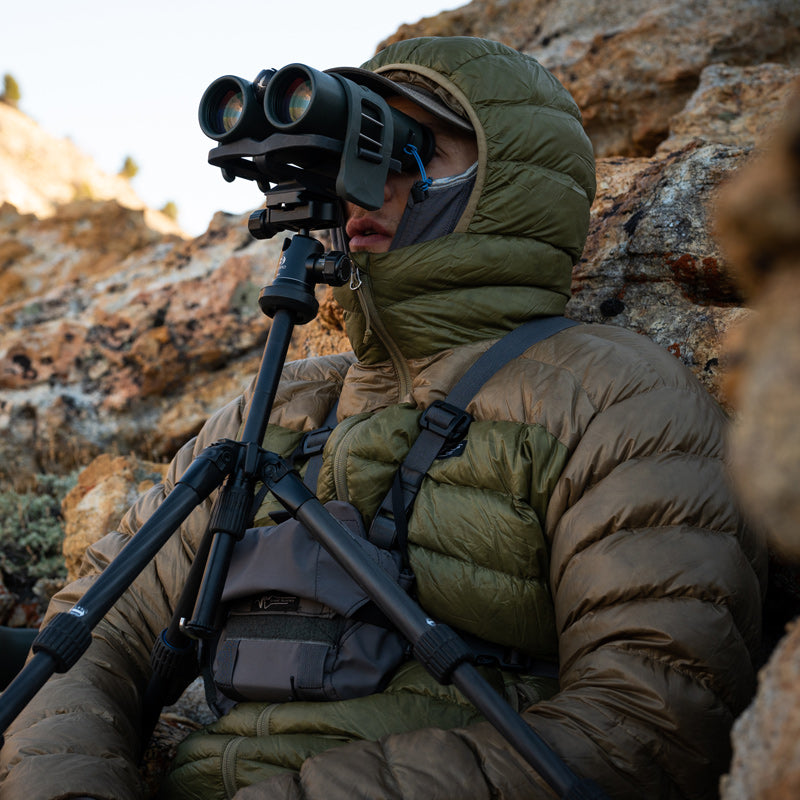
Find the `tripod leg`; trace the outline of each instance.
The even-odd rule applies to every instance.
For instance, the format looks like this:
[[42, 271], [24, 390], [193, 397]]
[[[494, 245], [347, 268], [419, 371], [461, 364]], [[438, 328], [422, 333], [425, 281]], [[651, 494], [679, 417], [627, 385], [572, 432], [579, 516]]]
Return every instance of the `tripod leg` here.
[[0, 697], [0, 734], [6, 729], [54, 672], [65, 672], [77, 662], [92, 642], [91, 631], [100, 621], [196, 506], [221, 484], [232, 460], [230, 443], [223, 442], [211, 446], [194, 461], [159, 507], [87, 591], [79, 603], [68, 612], [58, 613], [37, 636], [32, 645], [34, 656]]
[[145, 724], [142, 731], [150, 736], [163, 706], [174, 702], [198, 670], [196, 640], [210, 638], [215, 632], [220, 598], [235, 542], [242, 536], [253, 513], [254, 470], [259, 458], [259, 448], [252, 444], [235, 443], [237, 455], [234, 469], [216, 499], [209, 523], [193, 562], [170, 624], [156, 640], [151, 655], [152, 674], [144, 698]]
[[174, 701], [186, 684], [186, 675], [197, 669], [195, 640], [211, 638], [215, 633], [218, 608], [234, 545], [251, 521], [256, 469], [260, 458], [261, 447], [295, 324], [308, 321], [314, 317], [318, 306], [314, 294], [315, 276], [308, 263], [317, 264], [322, 245], [308, 236], [298, 235], [285, 243], [278, 276], [272, 286], [265, 288], [259, 301], [262, 309], [272, 320], [237, 451], [235, 466], [216, 500], [210, 521], [169, 627], [156, 640], [151, 657], [153, 671], [145, 696], [145, 733], [151, 734], [163, 706]]

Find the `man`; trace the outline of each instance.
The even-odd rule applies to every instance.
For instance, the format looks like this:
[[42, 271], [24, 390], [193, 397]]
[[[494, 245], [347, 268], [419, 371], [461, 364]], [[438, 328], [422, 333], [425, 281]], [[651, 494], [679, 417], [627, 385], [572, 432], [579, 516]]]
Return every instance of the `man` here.
[[[474, 419], [460, 453], [437, 459], [424, 480], [409, 521], [408, 553], [420, 602], [428, 614], [471, 635], [537, 659], [529, 674], [494, 670], [489, 676], [531, 727], [582, 777], [594, 779], [611, 797], [713, 798], [729, 757], [728, 729], [752, 694], [765, 563], [762, 545], [742, 524], [726, 482], [722, 457], [723, 413], [676, 360], [649, 341], [613, 326], [578, 325], [537, 343], [493, 376], [468, 406]], [[490, 344], [531, 318], [562, 313], [569, 295], [571, 270], [583, 248], [595, 186], [593, 154], [570, 95], [536, 61], [496, 43], [471, 38], [431, 39], [395, 43], [364, 66], [395, 84], [350, 70], [343, 74], [381, 89], [397, 107], [433, 128], [439, 149], [425, 169], [433, 180], [426, 200], [409, 191], [422, 175], [391, 175], [379, 211], [350, 208], [347, 230], [357, 270], [350, 286], [337, 290], [355, 357], [344, 355], [287, 364], [265, 442], [269, 449], [288, 455], [304, 432], [320, 426], [338, 396], [338, 424], [328, 441], [318, 483], [319, 498], [350, 500], [369, 524], [418, 430], [419, 413], [446, 393]], [[435, 683], [413, 660], [402, 665], [382, 693], [335, 702], [243, 703], [184, 744], [164, 791], [166, 797], [308, 798], [523, 798], [552, 796], [548, 788], [458, 691]], [[140, 707], [152, 640], [167, 622], [203, 530], [209, 505], [205, 504], [176, 534], [95, 631], [93, 646], [71, 672], [53, 679], [13, 726], [2, 754], [3, 798], [135, 798]], [[164, 483], [139, 499], [119, 530], [89, 549], [83, 578], [54, 599], [54, 609], [68, 608], [149, 514], [203, 446], [239, 431], [246, 397], [221, 410], [177, 456]], [[266, 525], [275, 502], [265, 501], [255, 521]], [[557, 682], [540, 665], [558, 665]]]

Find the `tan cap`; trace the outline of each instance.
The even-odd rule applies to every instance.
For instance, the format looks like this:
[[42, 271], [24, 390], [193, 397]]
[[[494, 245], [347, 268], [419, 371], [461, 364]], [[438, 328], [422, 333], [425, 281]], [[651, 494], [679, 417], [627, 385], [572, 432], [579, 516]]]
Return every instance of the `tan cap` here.
[[[402, 80], [391, 80], [385, 76], [356, 67], [342, 67], [325, 70], [326, 72], [340, 75], [375, 92], [385, 98], [393, 96], [405, 97], [438, 118], [464, 131], [472, 133], [474, 129], [470, 122], [463, 116], [455, 111], [452, 106], [460, 107], [456, 100], [451, 98], [451, 103], [447, 104], [438, 96], [428, 89], [410, 82], [422, 77], [406, 71], [393, 71], [389, 74], [402, 76]], [[437, 92], [445, 93], [440, 87]]]

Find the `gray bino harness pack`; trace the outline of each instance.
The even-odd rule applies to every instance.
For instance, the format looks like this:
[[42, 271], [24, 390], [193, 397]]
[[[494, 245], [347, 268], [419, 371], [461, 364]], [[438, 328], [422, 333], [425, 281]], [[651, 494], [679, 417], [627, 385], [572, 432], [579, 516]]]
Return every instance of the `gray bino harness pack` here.
[[[251, 528], [235, 546], [224, 587], [220, 612], [223, 619], [219, 635], [201, 647], [201, 663], [209, 706], [221, 716], [240, 701], [279, 702], [344, 700], [381, 691], [402, 662], [412, 655], [409, 645], [358, 585], [298, 521], [290, 518], [271, 526]], [[325, 506], [347, 530], [368, 558], [406, 591], [413, 590], [413, 577], [407, 559], [407, 523], [417, 494], [428, 469], [436, 458], [462, 453], [471, 419], [465, 408], [483, 384], [503, 366], [538, 341], [576, 323], [559, 316], [535, 319], [507, 334], [482, 355], [462, 377], [443, 401], [436, 401], [421, 414], [419, 434], [396, 474], [368, 532], [355, 506], [339, 500]], [[323, 427], [306, 434], [294, 454], [308, 457], [305, 484], [315, 490], [325, 442], [336, 420], [335, 405]], [[475, 652], [475, 663], [492, 664], [508, 669], [525, 670], [533, 661], [516, 651], [464, 637]]]

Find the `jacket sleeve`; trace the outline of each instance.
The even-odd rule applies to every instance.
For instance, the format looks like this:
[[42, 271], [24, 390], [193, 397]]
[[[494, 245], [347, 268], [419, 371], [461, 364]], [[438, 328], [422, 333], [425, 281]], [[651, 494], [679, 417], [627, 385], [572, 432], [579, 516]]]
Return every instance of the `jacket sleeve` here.
[[[93, 643], [72, 670], [52, 676], [8, 729], [0, 758], [0, 795], [6, 800], [42, 800], [74, 796], [129, 800], [143, 796], [137, 765], [142, 745], [140, 732], [141, 698], [149, 676], [149, 658], [154, 639], [168, 623], [191, 562], [191, 558], [205, 528], [211, 501], [207, 500], [197, 508], [133, 582], [93, 632]], [[165, 498], [198, 451], [220, 436], [234, 436], [241, 420], [240, 401], [234, 402], [210, 419], [197, 439], [184, 446], [173, 459], [164, 482], [142, 495], [128, 511], [119, 528], [88, 549], [81, 570], [81, 577], [58, 593], [49, 606], [45, 625], [56, 612], [70, 609]]]
[[[682, 382], [657, 381], [645, 391], [621, 391], [612, 403], [593, 397], [597, 411], [577, 442], [552, 496], [546, 520], [551, 543], [551, 584], [559, 636], [560, 692], [523, 712], [523, 718], [578, 776], [593, 780], [614, 798], [717, 798], [719, 777], [729, 764], [729, 736], [732, 723], [749, 702], [754, 688], [765, 564], [763, 544], [743, 523], [727, 483], [722, 451], [724, 416], [701, 387]], [[542, 798], [554, 796], [535, 773], [487, 722], [463, 730], [425, 730], [334, 748], [304, 763], [297, 781], [286, 780], [241, 791], [241, 800], [260, 798], [414, 798]]]

